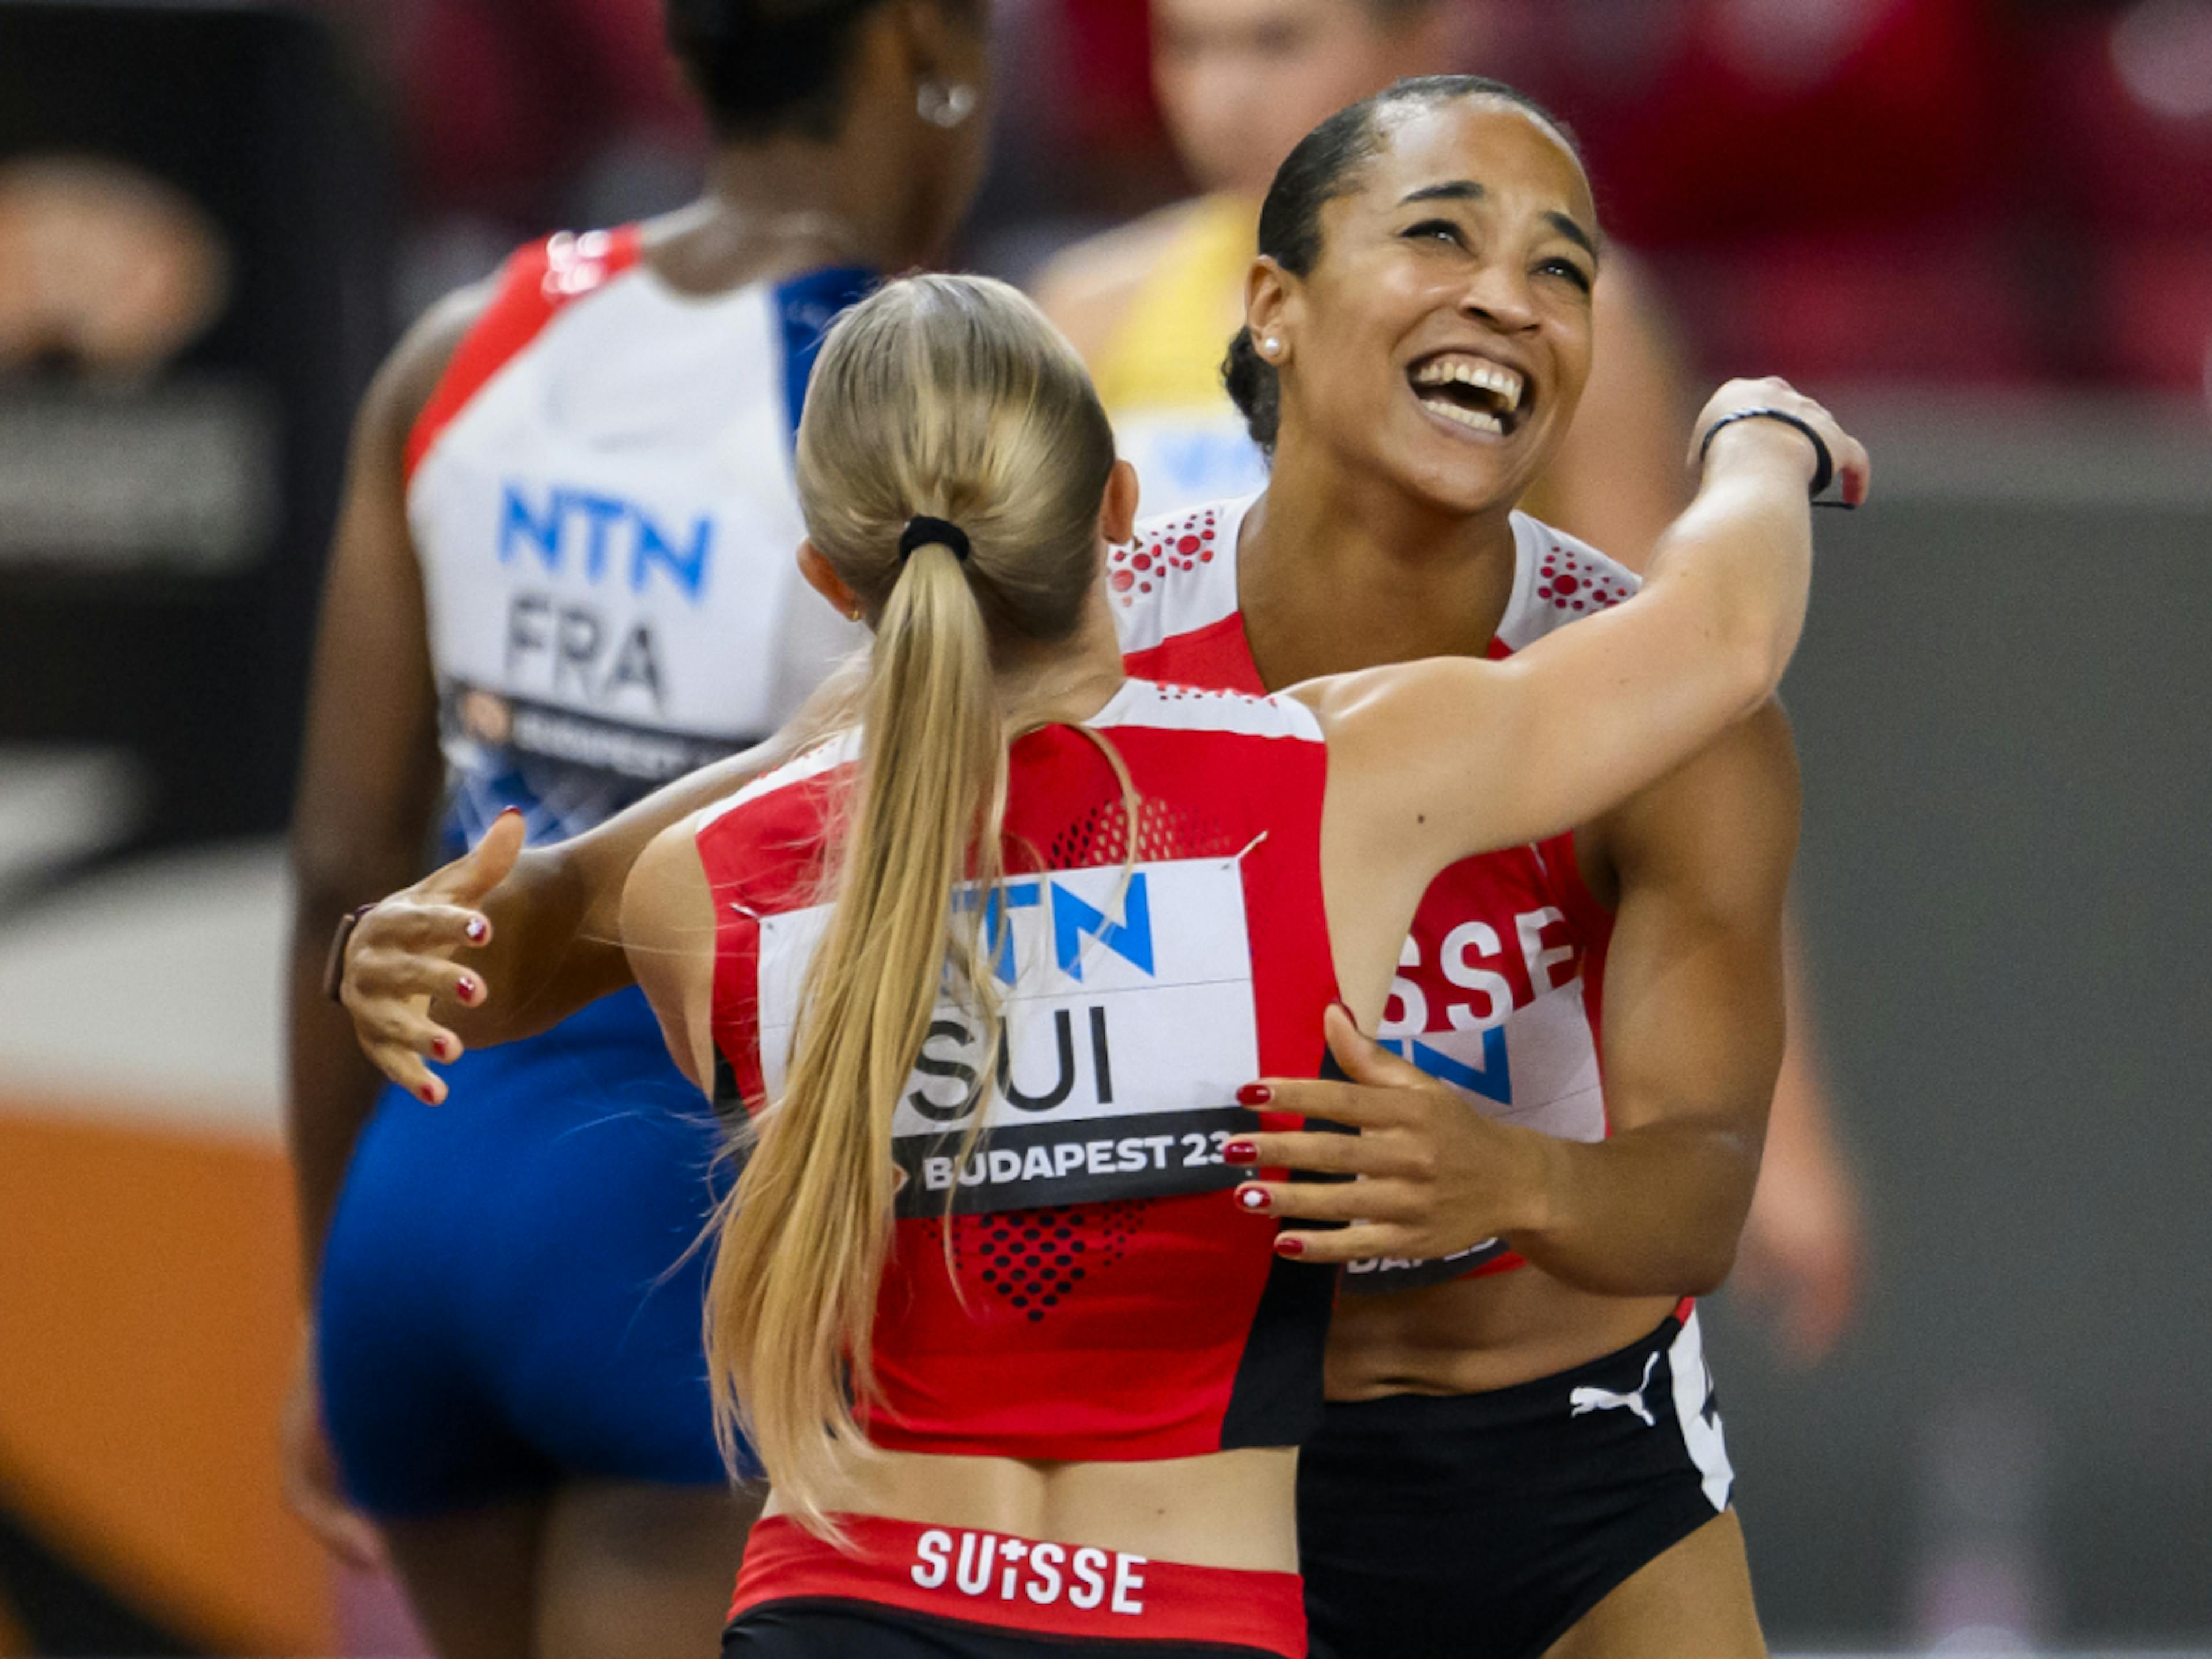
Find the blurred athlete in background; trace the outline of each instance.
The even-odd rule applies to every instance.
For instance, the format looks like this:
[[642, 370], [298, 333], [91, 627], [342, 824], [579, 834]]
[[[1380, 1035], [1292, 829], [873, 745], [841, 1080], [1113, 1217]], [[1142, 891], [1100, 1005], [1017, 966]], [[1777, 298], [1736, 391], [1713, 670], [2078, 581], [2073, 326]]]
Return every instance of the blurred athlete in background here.
[[395, 349], [363, 403], [325, 602], [293, 850], [300, 892], [291, 980], [291, 1135], [317, 1321], [287, 1424], [295, 1501], [330, 1543], [359, 1563], [386, 1549], [434, 1646], [451, 1659], [706, 1651], [720, 1626], [753, 1504], [732, 1496], [714, 1437], [699, 1340], [703, 1262], [685, 1255], [708, 1209], [716, 1128], [668, 1060], [651, 1012], [635, 992], [595, 1003], [536, 1042], [459, 1061], [470, 1109], [449, 1113], [376, 1084], [321, 986], [325, 945], [340, 916], [419, 872], [438, 840], [450, 857], [507, 811], [552, 841], [586, 830], [659, 784], [779, 728], [859, 635], [802, 591], [789, 554], [803, 531], [791, 477], [793, 437], [812, 352], [827, 322], [884, 271], [926, 260], [944, 246], [979, 182], [988, 119], [987, 0], [667, 0], [669, 37], [718, 133], [705, 194], [688, 209], [636, 228], [555, 236], [520, 249], [495, 276], [436, 306]]
[[[1262, 200], [1284, 155], [1323, 118], [1399, 79], [1456, 66], [1469, 9], [1448, 0], [1152, 0], [1154, 82], [1163, 117], [1185, 168], [1204, 193], [1065, 251], [1038, 279], [1038, 301], [1088, 360], [1123, 453], [1138, 466], [1147, 518], [1261, 489], [1267, 465], [1221, 385], [1223, 344], [1244, 320], [1244, 288]], [[1574, 426], [1522, 507], [1637, 570], [1686, 497], [1677, 437], [1692, 401], [1656, 300], [1632, 257], [1610, 246], [1595, 299], [1600, 349]], [[1802, 1364], [1822, 1358], [1850, 1321], [1857, 1291], [1863, 1249], [1855, 1182], [1837, 1147], [1793, 949], [1790, 1032], [1759, 1191], [1744, 1237], [1737, 1285], [1774, 1304], [1785, 1350]]]

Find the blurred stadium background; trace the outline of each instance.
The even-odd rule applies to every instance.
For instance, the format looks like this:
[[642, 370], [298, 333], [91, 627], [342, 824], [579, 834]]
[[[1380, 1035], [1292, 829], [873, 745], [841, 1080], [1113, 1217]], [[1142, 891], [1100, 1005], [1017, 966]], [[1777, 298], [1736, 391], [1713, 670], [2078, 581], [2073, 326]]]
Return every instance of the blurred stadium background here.
[[[1822, 395], [1875, 449], [1882, 479], [1876, 510], [1823, 526], [1824, 580], [1789, 696], [1804, 755], [1808, 820], [1799, 884], [1828, 1060], [1874, 1219], [1875, 1283], [1858, 1329], [1821, 1369], [1795, 1372], [1720, 1297], [1714, 1340], [1764, 1612], [1778, 1645], [1899, 1652], [2212, 1648], [2212, 0], [1466, 0], [1461, 64], [1529, 86], [1585, 138], [1610, 231], [1648, 258], [1701, 378], [1778, 371]], [[0, 1655], [405, 1652], [411, 1639], [382, 1588], [337, 1573], [280, 1505], [272, 1427], [295, 1332], [295, 1253], [279, 1135], [281, 853], [313, 604], [352, 407], [381, 350], [426, 303], [544, 228], [615, 223], [684, 200], [704, 144], [659, 51], [658, 0], [335, 0], [301, 5], [0, 0]], [[1141, 0], [1000, 0], [1005, 87], [994, 171], [962, 258], [1019, 280], [1061, 245], [1183, 191], [1152, 103]]]

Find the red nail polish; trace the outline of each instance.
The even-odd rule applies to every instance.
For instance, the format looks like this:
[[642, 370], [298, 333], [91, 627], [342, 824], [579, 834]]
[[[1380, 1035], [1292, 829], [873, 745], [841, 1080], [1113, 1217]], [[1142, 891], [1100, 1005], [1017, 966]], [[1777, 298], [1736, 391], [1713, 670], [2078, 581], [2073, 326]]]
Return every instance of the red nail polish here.
[[433, 1086], [425, 1085], [417, 1091], [421, 1099], [427, 1104], [435, 1106], [438, 1103], [436, 1092]]
[[1303, 1255], [1305, 1249], [1304, 1240], [1295, 1236], [1283, 1235], [1277, 1237], [1273, 1243], [1273, 1249], [1279, 1255], [1294, 1258]]
[[519, 817], [523, 815], [521, 810], [519, 806], [510, 805], [502, 810], [498, 817], [502, 818], [511, 816]]
[[488, 922], [481, 916], [471, 916], [465, 927], [465, 935], [471, 944], [482, 945], [489, 936]]
[[1255, 1082], [1243, 1085], [1237, 1090], [1237, 1099], [1240, 1105], [1249, 1108], [1256, 1108], [1266, 1104], [1273, 1099], [1272, 1090], [1266, 1085]]
[[1224, 1146], [1222, 1154], [1224, 1163], [1235, 1165], [1246, 1165], [1256, 1163], [1258, 1155], [1255, 1144], [1249, 1140], [1231, 1140]]
[[483, 995], [481, 985], [471, 975], [464, 974], [457, 981], [456, 994], [459, 1000], [465, 1003], [472, 1003]]
[[451, 1048], [450, 1040], [441, 1036], [433, 1038], [431, 1044], [431, 1050], [434, 1058], [443, 1060], [449, 1057]]
[[1265, 1188], [1258, 1187], [1247, 1187], [1238, 1190], [1237, 1196], [1238, 1205], [1249, 1212], [1262, 1213], [1272, 1207], [1272, 1198]]

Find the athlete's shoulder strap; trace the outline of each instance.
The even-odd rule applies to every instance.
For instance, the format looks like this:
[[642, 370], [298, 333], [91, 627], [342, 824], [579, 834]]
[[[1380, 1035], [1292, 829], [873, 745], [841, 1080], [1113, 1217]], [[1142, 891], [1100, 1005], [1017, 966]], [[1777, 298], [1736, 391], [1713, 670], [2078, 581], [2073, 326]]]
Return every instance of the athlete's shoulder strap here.
[[447, 427], [494, 376], [530, 343], [560, 311], [637, 263], [641, 241], [636, 226], [611, 230], [557, 234], [518, 248], [492, 280], [492, 296], [462, 338], [410, 433], [404, 453], [404, 476], [410, 477]]
[[1607, 608], [1637, 592], [1642, 580], [1626, 567], [1578, 538], [1519, 511], [1510, 517], [1516, 546], [1516, 570], [1511, 598], [1494, 637], [1505, 653], [1522, 649], [1559, 626]]
[[726, 799], [701, 811], [696, 820], [696, 830], [702, 832], [734, 811], [776, 792], [817, 777], [859, 759], [863, 735], [857, 726], [830, 737], [775, 769], [756, 778]]
[[1232, 615], [1237, 611], [1236, 549], [1239, 527], [1251, 501], [1249, 498], [1210, 505], [1139, 523], [1132, 543], [1114, 549], [1109, 560], [1108, 580], [1125, 656], [1139, 653]]

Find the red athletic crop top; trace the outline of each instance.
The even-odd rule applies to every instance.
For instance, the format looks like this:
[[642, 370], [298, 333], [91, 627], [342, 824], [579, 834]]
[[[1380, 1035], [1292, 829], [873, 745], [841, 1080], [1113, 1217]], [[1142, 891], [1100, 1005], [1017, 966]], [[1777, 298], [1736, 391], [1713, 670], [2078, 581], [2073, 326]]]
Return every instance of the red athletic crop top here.
[[[1317, 1076], [1325, 1056], [1322, 1015], [1336, 994], [1318, 864], [1326, 750], [1311, 712], [1287, 700], [1172, 689], [1132, 679], [1090, 724], [1121, 752], [1143, 804], [1133, 868], [1120, 782], [1091, 739], [1065, 726], [1030, 733], [1012, 749], [1004, 884], [985, 900], [1006, 1014], [1006, 1041], [989, 1065], [986, 1136], [964, 1162], [968, 1097], [986, 1062], [960, 1007], [940, 1005], [894, 1126], [894, 1154], [903, 1178], [873, 1341], [883, 1401], [863, 1419], [871, 1440], [888, 1449], [1042, 1460], [1152, 1460], [1301, 1442], [1316, 1424], [1333, 1270], [1274, 1257], [1274, 1224], [1237, 1210], [1229, 1194], [1244, 1173], [1220, 1161], [1222, 1146], [1264, 1119], [1234, 1104], [1237, 1087], [1260, 1075]], [[850, 781], [859, 740], [848, 736], [761, 779], [701, 822], [696, 843], [716, 901], [718, 945], [712, 1028], [729, 1090], [756, 1110], [782, 1078], [799, 982], [828, 913], [817, 902], [834, 805]], [[941, 1235], [949, 1194], [954, 1207], [951, 1273]]]

